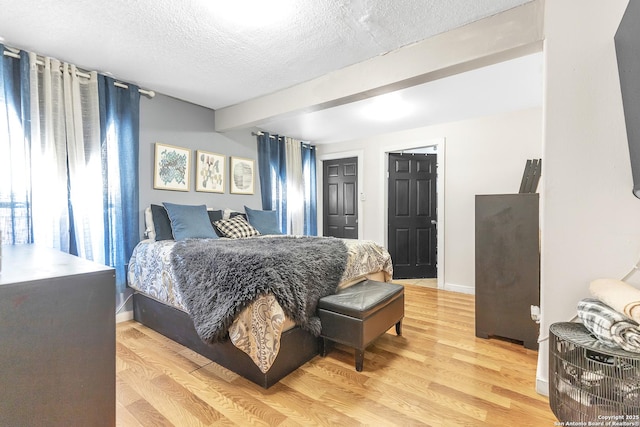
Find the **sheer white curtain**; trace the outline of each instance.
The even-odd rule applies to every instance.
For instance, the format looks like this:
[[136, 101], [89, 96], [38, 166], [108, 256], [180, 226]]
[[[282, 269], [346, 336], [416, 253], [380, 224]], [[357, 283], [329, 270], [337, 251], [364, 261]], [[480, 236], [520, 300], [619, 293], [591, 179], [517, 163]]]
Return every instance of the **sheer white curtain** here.
[[34, 233], [34, 242], [50, 247], [54, 247], [66, 252], [69, 252], [69, 224], [67, 178], [67, 153], [65, 135], [65, 129], [62, 76], [60, 61], [44, 58], [44, 65], [38, 65], [36, 55], [29, 53], [30, 69], [31, 140], [32, 184], [32, 214]]
[[288, 137], [285, 139], [286, 149], [286, 165], [287, 187], [287, 221], [289, 225], [289, 234], [300, 235], [304, 235], [304, 190], [305, 192], [302, 165], [302, 145], [301, 141]]
[[67, 132], [67, 144], [69, 168], [70, 195], [73, 219], [73, 229], [78, 256], [105, 264], [104, 225], [104, 215], [101, 150], [100, 137], [100, 123], [98, 89], [97, 72], [91, 72], [89, 79], [78, 77], [76, 66], [64, 64], [64, 81], [65, 113]]
[[[97, 72], [90, 72], [88, 78], [79, 76], [76, 67], [50, 58], [44, 58], [44, 65], [36, 65], [36, 56], [31, 56], [32, 171], [34, 194], [33, 200], [37, 203], [33, 211], [34, 231], [35, 240], [66, 251], [70, 250], [82, 257], [101, 263], [105, 263], [104, 222], [98, 88]], [[73, 207], [69, 216], [69, 201]]]

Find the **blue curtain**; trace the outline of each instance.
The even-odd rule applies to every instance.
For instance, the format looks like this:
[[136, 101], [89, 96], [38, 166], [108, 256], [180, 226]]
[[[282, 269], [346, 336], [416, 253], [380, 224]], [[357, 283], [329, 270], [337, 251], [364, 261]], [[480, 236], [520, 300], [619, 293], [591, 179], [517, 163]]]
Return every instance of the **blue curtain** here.
[[129, 84], [127, 89], [116, 87], [114, 79], [101, 75], [99, 79], [100, 125], [103, 177], [103, 189], [105, 236], [105, 256], [107, 264], [116, 269], [116, 280], [117, 292], [123, 292], [126, 285], [126, 274], [125, 267], [139, 239], [139, 176], [138, 172], [139, 156], [139, 116], [140, 94], [137, 86]]
[[[257, 136], [258, 146], [258, 161], [262, 201], [262, 209], [267, 210], [275, 210], [278, 214], [280, 229], [285, 233], [289, 232], [287, 217], [287, 200], [286, 145], [284, 137], [263, 132]], [[317, 208], [316, 163], [316, 146], [301, 144], [302, 165], [304, 185], [304, 235], [317, 235]]]
[[[98, 76], [100, 118], [102, 190], [104, 221], [106, 263], [116, 269], [117, 292], [123, 292], [126, 281], [125, 267], [139, 238], [139, 182], [138, 178], [139, 136], [139, 115], [140, 95], [137, 87], [130, 84], [128, 90], [116, 87], [112, 78], [105, 76]], [[5, 47], [0, 43], [0, 229], [2, 233], [2, 243], [9, 244], [34, 243], [33, 208], [32, 175], [40, 172], [32, 164], [32, 149], [40, 150], [39, 142], [31, 141], [30, 69], [28, 52], [21, 51], [18, 59], [4, 55]], [[69, 216], [73, 217], [73, 206], [70, 198], [68, 202]], [[72, 253], [76, 250], [72, 240], [68, 251]], [[67, 176], [68, 185], [72, 184], [69, 176]]]
[[304, 234], [313, 236], [317, 235], [317, 190], [316, 167], [316, 147], [311, 145], [302, 144], [302, 152], [303, 174], [305, 181], [304, 208]]
[[286, 161], [285, 140], [277, 135], [271, 135], [267, 132], [258, 135], [258, 165], [261, 189], [262, 207], [265, 210], [276, 210], [281, 231], [287, 232], [286, 176]]
[[0, 44], [0, 228], [3, 243], [12, 244], [33, 243], [33, 227], [31, 216], [30, 150], [31, 146], [29, 138], [30, 132], [30, 118], [29, 61], [27, 53], [21, 51], [19, 59], [4, 55], [5, 49], [4, 45]]

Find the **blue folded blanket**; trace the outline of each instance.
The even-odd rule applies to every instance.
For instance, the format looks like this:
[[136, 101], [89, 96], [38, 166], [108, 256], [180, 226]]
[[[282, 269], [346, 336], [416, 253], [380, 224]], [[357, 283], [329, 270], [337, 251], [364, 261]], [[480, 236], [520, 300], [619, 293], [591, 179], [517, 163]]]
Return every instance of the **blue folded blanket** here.
[[640, 353], [640, 328], [637, 322], [630, 319], [597, 299], [588, 298], [581, 300], [578, 304], [578, 316], [586, 328], [600, 341], [607, 346], [615, 348], [620, 348], [631, 352]]

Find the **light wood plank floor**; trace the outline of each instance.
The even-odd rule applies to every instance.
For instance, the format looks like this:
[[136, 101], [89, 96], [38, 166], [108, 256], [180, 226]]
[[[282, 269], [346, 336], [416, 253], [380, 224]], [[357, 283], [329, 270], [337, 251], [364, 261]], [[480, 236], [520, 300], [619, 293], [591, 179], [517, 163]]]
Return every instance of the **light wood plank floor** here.
[[437, 290], [437, 278], [427, 278], [425, 279], [397, 279], [392, 282], [405, 285], [407, 284], [411, 285], [411, 284], [424, 287], [429, 287]]
[[123, 426], [279, 425], [284, 426], [338, 425], [343, 426], [357, 425], [508, 426], [553, 426], [556, 419], [550, 411], [547, 398], [534, 392], [537, 353], [510, 342], [478, 339], [474, 335], [474, 300], [472, 296], [405, 284], [406, 306], [402, 337], [398, 337], [390, 330], [367, 349], [363, 373], [354, 370], [353, 350], [339, 345], [325, 358], [318, 356], [266, 391], [170, 340], [133, 321], [117, 324], [116, 362], [117, 380], [117, 424]]

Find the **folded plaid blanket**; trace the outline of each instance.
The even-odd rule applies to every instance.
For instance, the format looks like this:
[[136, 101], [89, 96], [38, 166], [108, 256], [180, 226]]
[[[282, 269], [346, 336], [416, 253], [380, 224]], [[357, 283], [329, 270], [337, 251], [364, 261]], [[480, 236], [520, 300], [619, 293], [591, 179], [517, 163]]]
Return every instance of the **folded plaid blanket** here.
[[581, 300], [578, 304], [578, 316], [587, 329], [600, 341], [604, 344], [610, 347], [618, 347], [631, 352], [640, 353], [640, 328], [637, 322], [630, 319], [597, 299], [589, 298]]

